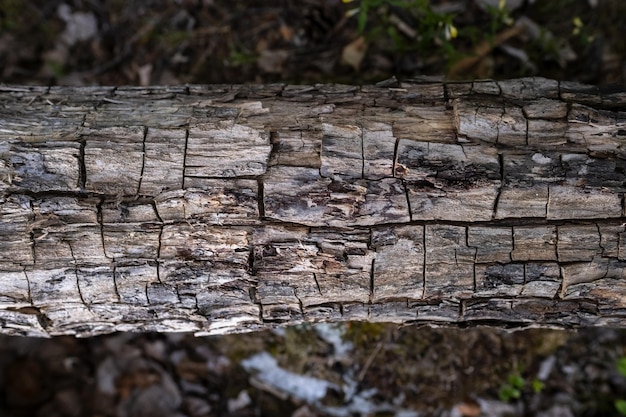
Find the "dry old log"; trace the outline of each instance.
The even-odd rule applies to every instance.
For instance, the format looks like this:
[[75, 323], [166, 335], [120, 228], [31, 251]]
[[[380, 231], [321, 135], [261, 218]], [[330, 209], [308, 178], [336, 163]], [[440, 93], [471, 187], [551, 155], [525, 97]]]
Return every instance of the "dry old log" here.
[[626, 187], [626, 93], [537, 78], [501, 82], [485, 81], [453, 83], [419, 80], [362, 87], [338, 85], [228, 85], [134, 88], [93, 88], [0, 86], [0, 320], [2, 333], [35, 336], [69, 334], [88, 336], [115, 331], [190, 331], [200, 335], [248, 331], [301, 322], [361, 320], [413, 323], [491, 324], [501, 326], [626, 326], [626, 232], [624, 198]]

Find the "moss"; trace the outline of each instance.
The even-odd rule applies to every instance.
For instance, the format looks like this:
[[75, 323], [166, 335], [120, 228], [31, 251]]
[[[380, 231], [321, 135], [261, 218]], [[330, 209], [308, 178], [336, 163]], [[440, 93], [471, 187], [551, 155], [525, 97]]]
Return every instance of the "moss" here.
[[344, 341], [352, 343], [357, 350], [365, 345], [367, 346], [374, 342], [379, 341], [385, 334], [388, 330], [388, 325], [379, 323], [359, 322], [351, 322], [346, 324], [343, 339]]
[[271, 353], [280, 345], [280, 339], [270, 331], [265, 331], [258, 334], [251, 334], [227, 335], [214, 338], [220, 350], [228, 359], [234, 363], [238, 363], [242, 360], [248, 358], [256, 353], [266, 350]]
[[318, 339], [317, 334], [311, 325], [300, 325], [292, 327], [285, 328], [284, 342], [282, 356], [279, 363], [292, 372], [301, 373], [305, 372], [307, 367], [306, 365], [317, 349]]

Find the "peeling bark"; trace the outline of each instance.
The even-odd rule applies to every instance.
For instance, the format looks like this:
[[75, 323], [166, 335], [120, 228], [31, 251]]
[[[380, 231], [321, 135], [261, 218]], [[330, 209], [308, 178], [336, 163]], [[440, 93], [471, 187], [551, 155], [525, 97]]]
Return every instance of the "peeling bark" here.
[[190, 331], [200, 335], [250, 331], [299, 322], [363, 320], [404, 323], [521, 326], [624, 326], [626, 313], [626, 236], [624, 196], [626, 189], [626, 93], [531, 77], [517, 80], [450, 83], [411, 81], [382, 86], [315, 85], [205, 86], [130, 88], [91, 87], [85, 88], [0, 86], [0, 333], [43, 337], [62, 334], [89, 336], [116, 331]]

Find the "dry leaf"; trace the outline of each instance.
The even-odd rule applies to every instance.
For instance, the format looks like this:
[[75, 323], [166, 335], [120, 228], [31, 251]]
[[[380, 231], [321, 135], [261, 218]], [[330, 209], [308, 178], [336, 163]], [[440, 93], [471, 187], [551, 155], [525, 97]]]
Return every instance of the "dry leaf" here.
[[282, 24], [279, 29], [280, 34], [283, 40], [287, 42], [291, 42], [293, 40], [294, 34], [294, 30], [290, 27], [284, 24]]
[[473, 402], [465, 402], [463, 403], [457, 404], [454, 408], [461, 416], [466, 417], [476, 417], [480, 416], [481, 412], [481, 406]]
[[355, 71], [358, 71], [367, 49], [367, 44], [364, 37], [360, 37], [355, 40], [349, 44], [344, 47], [342, 53], [341, 62], [354, 68]]

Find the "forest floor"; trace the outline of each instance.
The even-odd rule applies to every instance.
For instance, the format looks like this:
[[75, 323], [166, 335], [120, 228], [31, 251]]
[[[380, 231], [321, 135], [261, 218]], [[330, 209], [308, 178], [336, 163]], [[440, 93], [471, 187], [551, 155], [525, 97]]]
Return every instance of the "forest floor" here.
[[[352, 323], [341, 325], [307, 325], [252, 334], [199, 338], [184, 334], [116, 334], [84, 340], [64, 337], [47, 340], [0, 337], [0, 416], [100, 416], [105, 417], [176, 416], [418, 416], [427, 415], [458, 417], [529, 415], [551, 417], [619, 415], [616, 406], [626, 395], [626, 330], [586, 329], [575, 331], [529, 329], [514, 332], [483, 328], [419, 328], [380, 324]], [[622, 38], [626, 22], [626, 2], [619, 0], [558, 0], [549, 2], [525, 0], [427, 0], [276, 0], [254, 1], [185, 0], [108, 1], [94, 0], [0, 0], [0, 82], [33, 85], [135, 85], [200, 83], [330, 82], [363, 83], [380, 81], [391, 76], [442, 75], [449, 79], [500, 78], [539, 76], [598, 84], [626, 83], [626, 44]]]

